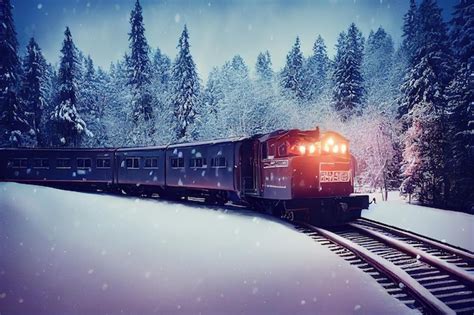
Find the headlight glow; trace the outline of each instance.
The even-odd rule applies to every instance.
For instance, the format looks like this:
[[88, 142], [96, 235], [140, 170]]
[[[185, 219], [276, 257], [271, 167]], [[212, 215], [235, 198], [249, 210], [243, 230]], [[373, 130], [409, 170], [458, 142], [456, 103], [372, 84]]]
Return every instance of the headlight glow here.
[[345, 154], [347, 150], [347, 148], [346, 144], [342, 144], [341, 147], [341, 153]]
[[313, 144], [312, 143], [309, 147], [309, 153], [311, 154], [315, 153], [316, 149], [315, 145]]
[[333, 151], [334, 153], [338, 153], [339, 151], [339, 146], [338, 145], [334, 145], [333, 147]]
[[306, 146], [302, 145], [300, 145], [299, 144], [298, 149], [301, 155], [304, 155], [306, 152]]

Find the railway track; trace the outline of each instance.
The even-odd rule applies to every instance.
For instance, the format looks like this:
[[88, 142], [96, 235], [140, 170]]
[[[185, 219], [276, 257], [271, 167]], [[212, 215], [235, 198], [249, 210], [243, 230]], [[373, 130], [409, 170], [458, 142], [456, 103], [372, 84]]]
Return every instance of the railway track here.
[[305, 223], [296, 223], [297, 228], [353, 265], [358, 267], [371, 276], [391, 295], [413, 309], [418, 309], [421, 313], [452, 314], [474, 314], [474, 253], [413, 233], [366, 219], [360, 219], [354, 222], [338, 227], [327, 229], [318, 228]]

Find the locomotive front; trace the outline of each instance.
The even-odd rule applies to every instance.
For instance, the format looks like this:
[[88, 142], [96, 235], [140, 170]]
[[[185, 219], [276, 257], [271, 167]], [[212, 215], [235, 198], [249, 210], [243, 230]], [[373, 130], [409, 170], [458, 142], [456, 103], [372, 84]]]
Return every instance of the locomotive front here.
[[350, 196], [354, 191], [354, 176], [356, 164], [354, 157], [350, 154], [349, 141], [340, 134], [330, 131], [321, 134], [318, 128], [314, 130], [304, 131], [298, 130], [280, 131], [260, 137], [262, 157], [261, 177], [262, 181], [262, 196], [268, 200], [274, 200], [280, 205], [279, 210], [285, 216], [292, 219], [296, 216], [308, 216], [313, 223], [324, 224], [330, 224], [353, 219], [359, 217], [362, 209], [368, 208], [368, 196]]

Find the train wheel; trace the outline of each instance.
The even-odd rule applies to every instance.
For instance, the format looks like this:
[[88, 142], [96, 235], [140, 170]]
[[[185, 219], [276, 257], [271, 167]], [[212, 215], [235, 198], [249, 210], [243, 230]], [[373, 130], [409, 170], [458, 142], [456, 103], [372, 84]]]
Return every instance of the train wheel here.
[[293, 211], [286, 211], [282, 217], [283, 218], [289, 221], [294, 221], [295, 217], [295, 215]]

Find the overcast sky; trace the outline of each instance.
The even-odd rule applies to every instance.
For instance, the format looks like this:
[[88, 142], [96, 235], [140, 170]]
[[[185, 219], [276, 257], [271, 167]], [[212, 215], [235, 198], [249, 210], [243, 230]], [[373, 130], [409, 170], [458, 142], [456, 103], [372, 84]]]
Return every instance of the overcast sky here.
[[[235, 55], [240, 54], [252, 70], [259, 52], [269, 49], [273, 62], [273, 67], [278, 70], [284, 65], [286, 54], [295, 40], [296, 36], [300, 36], [303, 51], [306, 57], [310, 54], [313, 43], [318, 34], [322, 35], [328, 47], [329, 54], [333, 55], [338, 33], [346, 29], [351, 22], [355, 22], [366, 37], [370, 30], [382, 26], [391, 34], [396, 44], [400, 42], [402, 19], [408, 7], [409, 0], [311, 0], [281, 1], [274, 0], [246, 1], [185, 0], [173, 1], [141, 0], [148, 43], [153, 48], [158, 47], [174, 59], [178, 37], [186, 23], [190, 32], [191, 52], [196, 63], [200, 77], [205, 80], [213, 66], [220, 66]], [[93, 58], [95, 64], [107, 69], [111, 62], [120, 59], [128, 49], [129, 16], [136, 0], [12, 0], [17, 31], [22, 53], [29, 38], [35, 36], [48, 61], [54, 63], [58, 62], [65, 27], [69, 25], [77, 47]], [[449, 19], [455, 0], [438, 0], [444, 11], [445, 19]]]

